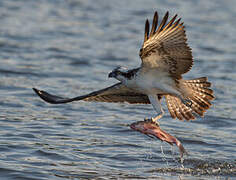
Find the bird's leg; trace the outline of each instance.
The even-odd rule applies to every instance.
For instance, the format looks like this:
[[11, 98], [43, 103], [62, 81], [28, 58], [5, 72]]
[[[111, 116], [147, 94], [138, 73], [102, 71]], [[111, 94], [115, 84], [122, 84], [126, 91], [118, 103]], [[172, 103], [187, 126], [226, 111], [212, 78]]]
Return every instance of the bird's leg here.
[[160, 126], [158, 122], [156, 121], [159, 119], [155, 119], [156, 117], [155, 118], [151, 117], [152, 118], [144, 118], [145, 123], [146, 122], [150, 122], [153, 123], [158, 126]]
[[156, 123], [157, 123], [157, 121], [163, 117], [164, 113], [165, 112], [161, 109], [162, 110], [161, 114], [160, 114], [153, 118], [152, 116], [151, 120]]
[[173, 94], [173, 95], [179, 98], [184, 105], [186, 105], [186, 106], [191, 108], [192, 104], [192, 101], [189, 99], [185, 98], [182, 94], [178, 92], [179, 93], [176, 92], [174, 93]]
[[150, 121], [154, 123], [159, 126], [159, 123], [157, 121], [161, 118], [163, 117], [164, 113], [164, 112], [161, 106], [160, 100], [156, 94], [152, 95], [148, 95], [150, 102], [155, 110], [158, 114], [157, 116], [153, 118], [152, 116], [150, 119], [148, 118], [143, 119], [146, 121]]
[[190, 107], [190, 109], [193, 103], [192, 101], [184, 97], [180, 91], [177, 91], [177, 90], [170, 87], [168, 89], [164, 89], [168, 92], [168, 94], [174, 95], [172, 96], [175, 96], [180, 99], [182, 103], [188, 107]]
[[158, 126], [160, 126], [158, 122], [159, 119], [163, 117], [164, 113], [164, 110], [163, 113], [160, 114], [155, 117], [148, 118], [144, 118], [145, 123], [146, 122], [150, 122], [154, 123]]
[[148, 121], [152, 121], [150, 122], [157, 124], [155, 125], [160, 126], [158, 122], [159, 119], [163, 117], [164, 113], [163, 109], [161, 113], [162, 114], [160, 114], [155, 117], [151, 117], [150, 119], [147, 118], [143, 119], [147, 122]]
[[186, 105], [186, 106], [191, 108], [192, 104], [192, 101], [191, 100], [186, 98], [179, 92], [174, 92], [173, 95], [179, 98], [184, 105]]
[[174, 89], [169, 88], [168, 91], [166, 88], [166, 90], [168, 93], [173, 95], [179, 98], [183, 104], [187, 105], [186, 106], [191, 108], [192, 104], [192, 101], [186, 98], [178, 91]]

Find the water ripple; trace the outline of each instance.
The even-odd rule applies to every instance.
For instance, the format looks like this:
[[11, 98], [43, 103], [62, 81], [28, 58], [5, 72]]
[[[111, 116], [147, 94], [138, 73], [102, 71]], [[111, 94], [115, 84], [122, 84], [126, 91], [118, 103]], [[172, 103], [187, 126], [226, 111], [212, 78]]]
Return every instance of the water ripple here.
[[[235, 157], [236, 149], [235, 121], [236, 113], [235, 36], [236, 32], [235, 17], [236, 1], [204, 0], [176, 1], [146, 0], [128, 1], [124, 0], [116, 1], [107, 1], [101, 0], [95, 4], [93, 0], [81, 1], [74, 0], [66, 1], [45, 1], [9, 0], [0, 2], [0, 20], [1, 24], [0, 33], [1, 64], [0, 73], [0, 106], [1, 110], [0, 119], [0, 169], [1, 179], [177, 179], [203, 179], [228, 178], [232, 179], [236, 177]], [[62, 96], [71, 97], [106, 87], [118, 82], [107, 78], [107, 73], [117, 66], [137, 67], [141, 63], [138, 53], [143, 41], [143, 33], [145, 20], [152, 17], [157, 9], [161, 18], [168, 9], [171, 16], [177, 13], [185, 23], [189, 44], [192, 49], [195, 62], [191, 71], [183, 77], [190, 78], [207, 76], [212, 83], [216, 98], [211, 109], [207, 112], [205, 117], [191, 122], [182, 122], [172, 119], [165, 108], [166, 114], [160, 121], [162, 128], [179, 139], [189, 153], [181, 164], [179, 158], [178, 149], [158, 140], [150, 138], [130, 129], [129, 124], [151, 116], [155, 113], [150, 105], [137, 105], [77, 102], [61, 105], [46, 104], [34, 94], [31, 87], [37, 87]]]

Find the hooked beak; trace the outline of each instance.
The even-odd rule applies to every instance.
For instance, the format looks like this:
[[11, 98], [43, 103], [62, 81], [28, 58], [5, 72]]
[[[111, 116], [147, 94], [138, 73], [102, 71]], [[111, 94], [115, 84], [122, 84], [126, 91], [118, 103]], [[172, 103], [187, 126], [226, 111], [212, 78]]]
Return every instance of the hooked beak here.
[[116, 73], [115, 72], [111, 72], [110, 74], [109, 72], [108, 78], [111, 78], [116, 76]]

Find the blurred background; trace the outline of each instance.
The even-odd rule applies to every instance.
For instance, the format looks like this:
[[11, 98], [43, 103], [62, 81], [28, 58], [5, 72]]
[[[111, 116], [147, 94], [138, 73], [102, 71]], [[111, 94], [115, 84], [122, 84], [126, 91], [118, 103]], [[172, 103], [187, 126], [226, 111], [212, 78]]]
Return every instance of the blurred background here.
[[[211, 179], [220, 178], [225, 179], [236, 176], [236, 130], [235, 126], [236, 106], [236, 68], [235, 64], [236, 48], [236, 1], [232, 0], [198, 0], [181, 1], [143, 0], [128, 1], [124, 0], [53, 0], [2, 0], [0, 4], [0, 155], [0, 169], [1, 179], [116, 179], [152, 179]], [[185, 23], [188, 42], [192, 48], [195, 62], [192, 70], [183, 77], [187, 79], [196, 77], [207, 76], [212, 83], [216, 98], [211, 109], [207, 112], [205, 117], [192, 122], [183, 122], [172, 119], [166, 109], [166, 115], [159, 121], [162, 128], [179, 139], [189, 153], [182, 165], [179, 161], [178, 150], [165, 143], [152, 139], [130, 129], [128, 124], [156, 114], [151, 106], [139, 105], [78, 102], [61, 105], [53, 105], [47, 104], [34, 94], [32, 87], [46, 90], [54, 94], [72, 97], [112, 85], [117, 81], [108, 78], [108, 73], [114, 68], [121, 65], [129, 68], [138, 67], [141, 63], [138, 53], [143, 41], [145, 19], [151, 20], [156, 10], [161, 18], [167, 10], [172, 17], [177, 13]]]

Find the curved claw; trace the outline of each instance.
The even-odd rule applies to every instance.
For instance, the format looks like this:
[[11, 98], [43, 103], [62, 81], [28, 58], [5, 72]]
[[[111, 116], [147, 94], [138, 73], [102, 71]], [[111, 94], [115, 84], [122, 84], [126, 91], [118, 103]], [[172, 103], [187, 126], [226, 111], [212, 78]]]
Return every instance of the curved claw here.
[[154, 120], [156, 119], [152, 117], [150, 118], [144, 118], [144, 122], [145, 122], [149, 123], [147, 122], [154, 124], [158, 126], [160, 126], [158, 122], [156, 121], [158, 120]]

